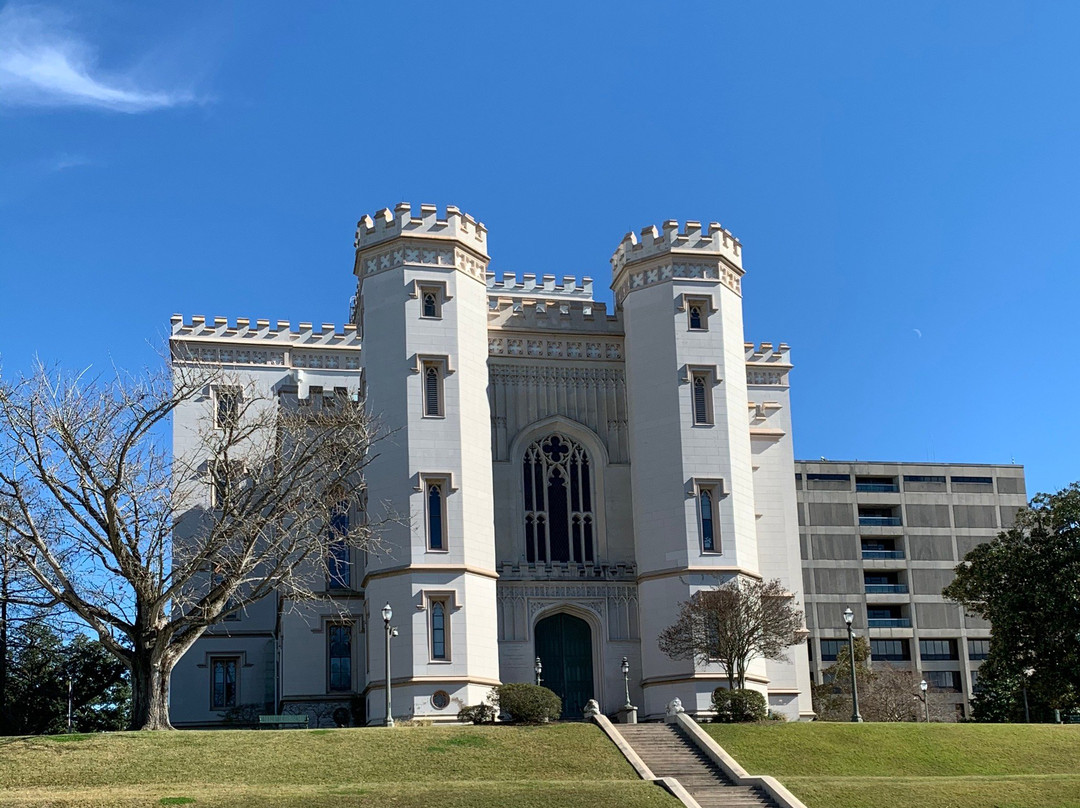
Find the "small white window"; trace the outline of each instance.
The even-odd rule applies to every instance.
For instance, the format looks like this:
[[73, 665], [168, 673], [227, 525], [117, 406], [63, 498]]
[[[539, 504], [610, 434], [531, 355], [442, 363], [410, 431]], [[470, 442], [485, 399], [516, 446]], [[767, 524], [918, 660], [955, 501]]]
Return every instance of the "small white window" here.
[[243, 477], [243, 468], [240, 463], [234, 461], [214, 460], [209, 465], [211, 480], [211, 506], [219, 510], [229, 507], [235, 507], [237, 497]]
[[691, 297], [687, 296], [683, 300], [687, 315], [687, 326], [690, 331], [704, 331], [708, 330], [708, 321], [709, 315], [712, 310], [712, 301], [708, 298]]
[[219, 429], [229, 429], [234, 428], [238, 425], [242, 399], [242, 393], [239, 387], [227, 386], [213, 386], [214, 426]]
[[709, 373], [696, 371], [691, 374], [691, 386], [693, 421], [694, 425], [709, 425], [713, 424], [712, 409], [711, 378]]
[[431, 319], [437, 319], [441, 318], [441, 290], [433, 287], [420, 287], [421, 313], [421, 317]]

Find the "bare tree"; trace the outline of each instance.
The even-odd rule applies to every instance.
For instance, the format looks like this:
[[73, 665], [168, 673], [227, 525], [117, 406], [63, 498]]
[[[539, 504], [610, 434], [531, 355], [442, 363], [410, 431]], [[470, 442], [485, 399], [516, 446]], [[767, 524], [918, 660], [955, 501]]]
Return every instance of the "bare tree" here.
[[[324, 596], [338, 547], [371, 548], [377, 522], [363, 517], [363, 470], [372, 457], [378, 430], [360, 402], [345, 393], [301, 402], [294, 393], [265, 389], [181, 357], [168, 372], [102, 380], [51, 372], [40, 365], [31, 376], [0, 384], [0, 525], [5, 545], [48, 596], [83, 620], [132, 671], [133, 729], [171, 729], [168, 713], [169, 678], [174, 665], [211, 624], [275, 591], [292, 603]], [[174, 456], [169, 426], [175, 413], [187, 406], [204, 413], [193, 428], [178, 432]], [[230, 392], [214, 412], [206, 405], [212, 384]]]
[[691, 659], [701, 664], [718, 662], [725, 668], [729, 688], [744, 688], [748, 664], [757, 657], [775, 660], [786, 660], [785, 649], [805, 641], [807, 635], [801, 610], [795, 608], [793, 597], [778, 580], [764, 581], [738, 577], [713, 589], [699, 591], [681, 605], [678, 620], [660, 633], [658, 645], [661, 651], [672, 659]]
[[[923, 721], [926, 714], [935, 722], [950, 720], [950, 707], [944, 693], [932, 687], [923, 696], [919, 684], [920, 676], [913, 670], [879, 662], [870, 667], [869, 642], [863, 637], [856, 637], [856, 677], [858, 682], [860, 714], [866, 722], [902, 722]], [[849, 654], [846, 647], [837, 654], [836, 662], [823, 671], [823, 683], [813, 686], [814, 711], [820, 721], [850, 721], [852, 712]], [[922, 701], [923, 697], [927, 699], [925, 709]]]

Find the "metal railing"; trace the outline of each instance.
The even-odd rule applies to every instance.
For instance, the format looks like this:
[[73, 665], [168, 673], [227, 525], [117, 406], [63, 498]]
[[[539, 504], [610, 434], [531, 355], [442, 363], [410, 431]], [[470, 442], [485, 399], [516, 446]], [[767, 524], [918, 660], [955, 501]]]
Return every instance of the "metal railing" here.
[[905, 584], [865, 584], [865, 594], [904, 594], [908, 593], [908, 586]]
[[862, 559], [905, 559], [905, 554], [903, 550], [888, 550], [862, 549]]
[[868, 618], [868, 628], [911, 628], [911, 618]]
[[901, 526], [902, 522], [900, 517], [884, 516], [869, 516], [859, 515], [859, 526]]
[[899, 492], [899, 486], [894, 483], [856, 483], [856, 491], [861, 492]]

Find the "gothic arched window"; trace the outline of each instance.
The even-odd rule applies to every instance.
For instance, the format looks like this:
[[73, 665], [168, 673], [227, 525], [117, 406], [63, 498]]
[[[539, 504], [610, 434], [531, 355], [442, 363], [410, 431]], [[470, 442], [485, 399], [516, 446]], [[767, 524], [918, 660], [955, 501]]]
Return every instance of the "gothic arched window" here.
[[703, 321], [701, 307], [699, 304], [692, 304], [689, 309], [689, 328], [693, 330], [703, 330]]
[[526, 557], [529, 562], [564, 562], [591, 563], [595, 559], [592, 478], [588, 453], [582, 446], [564, 435], [552, 434], [533, 443], [526, 449], [523, 462], [526, 550]]
[[705, 552], [713, 552], [715, 549], [714, 532], [714, 515], [713, 496], [711, 491], [707, 489], [702, 489], [699, 495], [700, 513], [702, 540], [702, 547]]

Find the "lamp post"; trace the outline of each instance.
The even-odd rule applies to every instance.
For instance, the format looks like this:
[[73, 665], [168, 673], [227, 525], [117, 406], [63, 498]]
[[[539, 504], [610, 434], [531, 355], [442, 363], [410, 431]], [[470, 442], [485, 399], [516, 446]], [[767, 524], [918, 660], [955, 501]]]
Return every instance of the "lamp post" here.
[[859, 711], [855, 662], [854, 636], [853, 621], [854, 615], [849, 606], [843, 613], [843, 618], [846, 624], [849, 642], [849, 662], [851, 670], [852, 697], [853, 703], [853, 711], [851, 719], [852, 722], [862, 722], [863, 720]]
[[1030, 713], [1028, 695], [1028, 683], [1031, 676], [1035, 673], [1034, 668], [1029, 667], [1023, 670], [1023, 694], [1025, 717], [1025, 723], [1030, 723]]
[[921, 696], [924, 706], [925, 719], [926, 723], [930, 722], [928, 704], [928, 684], [926, 680], [922, 679], [919, 685], [922, 696]]
[[73, 729], [73, 674], [70, 667], [67, 672], [67, 697], [68, 701], [67, 706], [67, 733], [72, 735]]
[[385, 627], [385, 675], [386, 679], [385, 696], [385, 708], [386, 714], [384, 723], [385, 727], [394, 727], [391, 704], [391, 639], [393, 631], [391, 624], [393, 612], [388, 601], [381, 611]]
[[628, 689], [629, 671], [630, 670], [627, 657], [623, 656], [621, 664], [621, 670], [624, 678], [625, 702], [625, 707], [628, 709], [633, 708], [631, 702]]
[[540, 686], [542, 681], [541, 677], [542, 671], [542, 665], [540, 657], [537, 656], [535, 659], [534, 670], [536, 682], [536, 686]]

